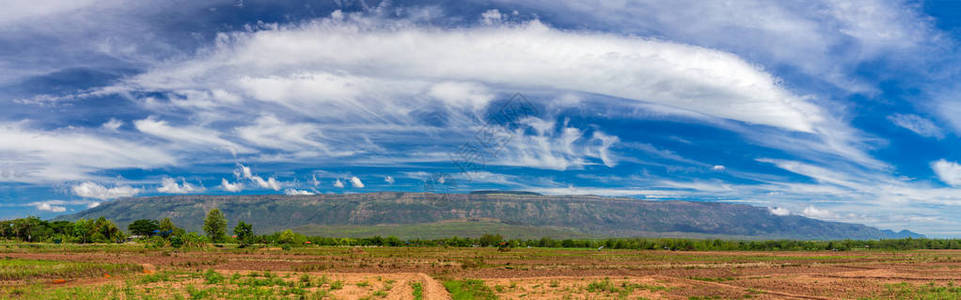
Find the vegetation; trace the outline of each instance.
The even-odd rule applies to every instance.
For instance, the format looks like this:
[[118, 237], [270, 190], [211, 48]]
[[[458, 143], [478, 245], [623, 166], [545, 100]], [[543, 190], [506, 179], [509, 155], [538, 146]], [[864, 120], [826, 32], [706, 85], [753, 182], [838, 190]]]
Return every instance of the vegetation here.
[[616, 283], [608, 278], [604, 278], [606, 279], [594, 281], [588, 284], [586, 288], [587, 291], [593, 293], [601, 293], [618, 294], [620, 298], [626, 298], [626, 296], [632, 293], [636, 290], [642, 290], [657, 291], [666, 290], [666, 287], [626, 282]]
[[155, 220], [145, 219], [140, 219], [128, 225], [128, 229], [132, 235], [147, 236], [152, 236], [158, 233], [160, 228], [159, 222]]
[[[806, 240], [771, 240], [765, 241], [702, 239], [654, 238], [568, 239], [505, 239], [498, 234], [484, 234], [477, 238], [410, 239], [406, 240], [395, 237], [339, 238], [316, 236], [308, 236], [289, 230], [262, 235], [254, 235], [253, 226], [243, 221], [239, 222], [233, 231], [235, 237], [225, 236], [226, 222], [222, 214], [214, 208], [205, 220], [209, 225], [205, 236], [179, 228], [168, 218], [160, 220], [137, 220], [127, 227], [132, 233], [143, 237], [141, 241], [154, 248], [170, 247], [202, 248], [209, 242], [236, 243], [243, 247], [258, 244], [282, 246], [286, 249], [308, 245], [323, 246], [390, 246], [497, 247], [504, 251], [521, 247], [617, 249], [688, 251], [798, 251], [829, 250], [838, 251], [863, 250], [961, 249], [961, 239], [940, 239], [914, 238], [875, 240], [840, 240], [828, 241]], [[34, 217], [0, 221], [0, 235], [3, 239], [28, 242], [75, 243], [118, 243], [126, 240], [126, 234], [111, 221], [101, 217], [94, 220], [81, 219], [74, 222], [64, 221], [47, 221]]]
[[253, 226], [242, 221], [240, 221], [235, 227], [233, 231], [236, 238], [241, 247], [246, 247], [253, 244], [255, 241], [255, 236], [253, 230]]
[[424, 297], [423, 284], [420, 282], [412, 282], [410, 283], [412, 290], [412, 294], [414, 298], [414, 300], [422, 300]]
[[[281, 277], [266, 271], [262, 274], [252, 273], [245, 275], [236, 274], [229, 277], [212, 270], [205, 271], [170, 271], [142, 276], [138, 281], [129, 280], [121, 283], [109, 283], [101, 285], [84, 285], [69, 287], [46, 286], [41, 284], [17, 287], [0, 287], [0, 299], [69, 299], [73, 300], [114, 299], [289, 299], [330, 299], [330, 291], [335, 290], [334, 286], [320, 280]], [[384, 294], [384, 290], [371, 292], [372, 296]]]
[[19, 259], [7, 259], [0, 259], [0, 280], [5, 281], [30, 281], [38, 279], [66, 279], [95, 276], [100, 276], [104, 274], [118, 274], [142, 271], [142, 267], [138, 265], [126, 264], [70, 262], [47, 260]]
[[923, 300], [948, 299], [961, 299], [961, 288], [952, 284], [945, 286], [932, 283], [920, 285], [914, 285], [909, 283], [889, 284], [885, 286], [887, 290], [884, 298], [897, 299], [919, 299]]
[[28, 217], [19, 219], [0, 221], [0, 236], [6, 239], [28, 242], [48, 242], [61, 243], [65, 242], [84, 243], [96, 243], [119, 242], [125, 240], [125, 234], [112, 222], [102, 217], [95, 220], [80, 219], [75, 222], [63, 221], [48, 222], [35, 217]]
[[216, 208], [209, 211], [204, 221], [204, 231], [210, 240], [216, 243], [224, 242], [226, 239], [226, 235], [227, 221], [223, 214]]
[[465, 279], [463, 280], [448, 280], [443, 282], [444, 287], [448, 290], [453, 300], [480, 300], [497, 299], [497, 298], [492, 289], [486, 285], [482, 280], [470, 279]]

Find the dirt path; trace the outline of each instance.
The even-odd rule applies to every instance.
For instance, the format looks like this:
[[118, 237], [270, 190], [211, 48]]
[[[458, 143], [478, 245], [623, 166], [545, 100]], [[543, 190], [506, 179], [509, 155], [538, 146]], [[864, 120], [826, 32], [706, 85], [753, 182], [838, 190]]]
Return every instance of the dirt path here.
[[418, 273], [418, 275], [423, 284], [424, 292], [424, 298], [427, 300], [447, 300], [451, 299], [451, 297], [442, 284], [426, 274], [422, 273]]

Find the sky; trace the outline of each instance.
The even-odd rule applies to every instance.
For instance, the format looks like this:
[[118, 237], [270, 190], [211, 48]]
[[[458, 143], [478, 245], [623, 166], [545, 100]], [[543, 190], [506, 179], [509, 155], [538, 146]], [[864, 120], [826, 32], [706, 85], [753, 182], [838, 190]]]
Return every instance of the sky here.
[[767, 207], [774, 215], [799, 215], [822, 220], [859, 223], [886, 229], [907, 229], [936, 237], [961, 237], [961, 93], [961, 3], [954, 1], [721, 1], [533, 0], [393, 1], [359, 0], [295, 1], [33, 1], [3, 1], [0, 27], [0, 218], [69, 214], [124, 197], [187, 194], [312, 194], [392, 191], [461, 193], [477, 190], [512, 190], [556, 194], [586, 194], [654, 200], [712, 201]]

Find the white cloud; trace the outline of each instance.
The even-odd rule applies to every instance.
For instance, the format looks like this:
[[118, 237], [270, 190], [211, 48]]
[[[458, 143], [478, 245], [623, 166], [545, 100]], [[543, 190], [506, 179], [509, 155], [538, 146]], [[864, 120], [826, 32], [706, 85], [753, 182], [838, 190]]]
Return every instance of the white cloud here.
[[40, 211], [57, 212], [64, 212], [67, 210], [67, 206], [74, 206], [81, 205], [87, 208], [93, 208], [98, 206], [102, 202], [89, 200], [48, 200], [46, 201], [38, 201], [26, 203], [16, 203], [0, 204], [0, 207], [32, 207]]
[[[639, 35], [656, 35], [670, 39], [733, 52], [765, 65], [789, 65], [806, 74], [852, 92], [874, 92], [875, 88], [854, 78], [859, 63], [892, 53], [884, 59], [903, 60], [924, 59], [922, 55], [913, 55], [925, 51], [924, 45], [944, 41], [934, 27], [932, 20], [908, 1], [871, 0], [855, 2], [828, 0], [798, 1], [764, 1], [760, 0], [722, 1], [679, 0], [675, 1], [640, 0], [635, 1], [551, 0], [496, 0], [504, 3], [519, 4], [553, 12], [557, 17], [589, 27], [599, 26]], [[912, 50], [917, 52], [899, 55]]]
[[[441, 30], [382, 20], [364, 19], [340, 22], [328, 19], [297, 26], [286, 26], [253, 32], [242, 32], [223, 36], [217, 48], [193, 60], [168, 64], [127, 81], [133, 89], [166, 90], [203, 86], [213, 89], [236, 90], [260, 100], [285, 103], [322, 102], [334, 112], [341, 108], [366, 108], [373, 112], [383, 112], [395, 106], [381, 107], [343, 103], [362, 93], [377, 97], [402, 86], [427, 88], [423, 80], [439, 82], [456, 81], [518, 86], [543, 87], [600, 94], [672, 106], [707, 116], [809, 132], [823, 119], [821, 110], [807, 100], [780, 87], [776, 78], [730, 53], [683, 44], [600, 33], [561, 31], [535, 21], [523, 24]], [[328, 70], [337, 70], [346, 75], [335, 75]], [[261, 53], [275, 53], [269, 60]], [[465, 88], [447, 85], [458, 92]], [[434, 88], [444, 90], [442, 83]]]
[[931, 163], [931, 167], [940, 180], [945, 183], [952, 186], [961, 186], [961, 165], [955, 162], [951, 162], [941, 159]]
[[[463, 160], [468, 163], [481, 164], [489, 160], [492, 164], [514, 166], [519, 166], [557, 170], [578, 169], [592, 163], [589, 158], [596, 159], [609, 168], [616, 165], [616, 160], [609, 148], [620, 140], [616, 137], [595, 130], [589, 139], [582, 130], [564, 124], [532, 117], [519, 121], [523, 127], [510, 131], [504, 130], [490, 131], [489, 134], [496, 136], [496, 140], [504, 140], [503, 149], [499, 148], [500, 143], [494, 145], [493, 149], [476, 149], [463, 153], [458, 152], [458, 159]], [[528, 134], [528, 130], [534, 133]]]
[[304, 190], [290, 189], [285, 189], [284, 191], [285, 195], [315, 195], [315, 193], [308, 191]]
[[[784, 89], [779, 79], [752, 63], [733, 54], [708, 48], [618, 34], [554, 29], [537, 21], [465, 28], [439, 28], [413, 22], [347, 15], [346, 20], [324, 19], [290, 25], [265, 24], [255, 30], [221, 34], [214, 45], [194, 57], [164, 63], [104, 91], [173, 94], [189, 93], [234, 95], [233, 101], [208, 101], [213, 106], [197, 113], [196, 120], [256, 119], [255, 123], [222, 132], [236, 134], [235, 138], [205, 128], [210, 124], [168, 127], [193, 131], [195, 136], [175, 135], [185, 141], [234, 147], [233, 140], [242, 140], [256, 146], [298, 153], [274, 155], [277, 159], [315, 157], [319, 154], [348, 155], [367, 152], [381, 142], [423, 137], [425, 129], [465, 134], [473, 111], [488, 104], [493, 95], [509, 90], [550, 90], [563, 94], [603, 95], [628, 99], [616, 105], [637, 106], [619, 111], [655, 110], [717, 124], [747, 125], [734, 129], [767, 146], [799, 152], [835, 155], [880, 168], [885, 166], [865, 153], [865, 140], [859, 132], [815, 105], [816, 99]], [[590, 138], [595, 145], [582, 153], [560, 155], [536, 144], [521, 149], [528, 152], [502, 160], [508, 164], [553, 169], [582, 168], [589, 153], [608, 166], [616, 166], [617, 158], [604, 143], [617, 143], [616, 137], [595, 133]], [[319, 124], [285, 121], [277, 117], [291, 115], [317, 120]], [[424, 115], [437, 116], [447, 127], [429, 128], [436, 125], [417, 118]], [[768, 138], [784, 134], [783, 130], [811, 133], [790, 135], [789, 142]], [[782, 37], [794, 27], [789, 25], [773, 37]], [[356, 143], [358, 131], [368, 143]], [[771, 130], [760, 130], [748, 125], [765, 125]], [[261, 53], [276, 53], [268, 60]], [[778, 15], [791, 12], [774, 8]], [[165, 129], [166, 139], [176, 138]], [[540, 136], [527, 140], [536, 143]]]
[[350, 178], [350, 182], [353, 188], [364, 188], [365, 186], [361, 180], [358, 177], [354, 176]]
[[496, 96], [485, 86], [477, 83], [463, 82], [455, 82], [445, 81], [432, 85], [429, 89], [427, 94], [446, 103], [452, 104], [458, 107], [465, 107], [477, 110], [486, 106]]
[[317, 125], [306, 123], [290, 124], [283, 121], [272, 115], [263, 115], [255, 120], [254, 124], [250, 126], [238, 127], [235, 129], [238, 136], [251, 143], [266, 148], [279, 149], [293, 152], [298, 151], [310, 151], [322, 153], [329, 155], [348, 155], [353, 152], [343, 152], [337, 153], [330, 151], [327, 145], [317, 140], [322, 137], [321, 130]]
[[[469, 171], [467, 172], [460, 172], [449, 176], [453, 179], [464, 181], [470, 183], [490, 183], [508, 185], [515, 185], [519, 184], [520, 179], [516, 176], [511, 175], [494, 173], [486, 171]], [[418, 174], [410, 174], [414, 176]]]
[[84, 198], [94, 198], [102, 200], [106, 200], [118, 198], [129, 197], [136, 195], [142, 191], [139, 189], [128, 186], [116, 186], [111, 189], [93, 182], [88, 181], [71, 187], [73, 193]]
[[271, 189], [278, 192], [281, 188], [281, 183], [274, 178], [275, 177], [270, 177], [266, 180], [259, 176], [253, 175], [251, 170], [248, 166], [240, 165], [241, 172], [242, 178], [247, 179], [254, 183], [256, 185], [262, 188]]
[[276, 191], [281, 189], [280, 184], [274, 177], [271, 177], [266, 180], [264, 180], [260, 177], [259, 176], [255, 176], [249, 179], [253, 180], [258, 186], [259, 186], [263, 188], [268, 188]]
[[481, 14], [481, 22], [486, 25], [492, 25], [502, 23], [503, 17], [499, 10], [495, 9], [490, 9]]
[[[104, 1], [84, 0], [66, 2], [51, 0], [42, 0], [29, 3], [19, 2], [10, 2], [5, 4], [4, 10], [0, 11], [0, 24], [4, 24], [8, 26], [12, 26], [17, 23], [33, 19], [43, 18], [70, 12], [85, 8], [90, 7], [99, 2], [103, 5]], [[108, 1], [107, 3], [114, 4]]]
[[244, 186], [242, 182], [231, 183], [226, 179], [222, 178], [221, 186], [219, 187], [224, 190], [230, 192], [239, 192], [243, 190]]
[[115, 118], [111, 118], [111, 119], [100, 126], [103, 128], [111, 131], [115, 131], [124, 124], [124, 122], [116, 119]]
[[182, 184], [178, 184], [176, 180], [172, 178], [167, 177], [162, 179], [162, 186], [157, 188], [157, 191], [162, 193], [181, 194], [199, 192], [206, 190], [202, 186], [198, 187], [185, 181], [182, 182]]
[[65, 212], [66, 208], [62, 206], [58, 206], [52, 205], [48, 203], [41, 203], [37, 205], [36, 204], [36, 209], [41, 211], [58, 212]]
[[334, 183], [333, 184], [334, 187], [339, 188], [344, 188], [345, 186], [343, 182], [339, 179], [336, 179]]
[[813, 206], [808, 206], [802, 211], [802, 215], [812, 218], [821, 219], [826, 219], [830, 220], [833, 219], [837, 219], [837, 215], [827, 210], [817, 208]]
[[395, 179], [391, 176], [386, 176], [384, 180], [385, 180], [386, 183], [391, 184], [391, 185], [395, 183]]
[[13, 174], [0, 177], [1, 182], [27, 182], [32, 183], [92, 179], [90, 173], [104, 169], [125, 168], [150, 168], [174, 164], [177, 160], [170, 154], [155, 147], [119, 139], [104, 137], [77, 130], [65, 129], [48, 131], [27, 129], [22, 123], [0, 123], [0, 149], [4, 159], [10, 162], [5, 168]]
[[779, 216], [785, 216], [790, 215], [790, 210], [787, 209], [782, 207], [772, 207], [774, 208], [769, 208], [769, 212], [774, 215]]
[[165, 121], [148, 118], [146, 119], [134, 121], [134, 126], [141, 132], [155, 136], [177, 143], [183, 143], [193, 146], [215, 146], [233, 153], [247, 153], [252, 152], [252, 150], [220, 137], [220, 132], [195, 126], [183, 127], [175, 127], [170, 125]]
[[714, 171], [722, 171], [726, 170], [726, 167], [723, 165], [715, 165], [710, 168]]
[[899, 126], [909, 130], [921, 136], [940, 139], [944, 138], [944, 134], [942, 130], [930, 120], [911, 114], [896, 114], [888, 116], [888, 120]]

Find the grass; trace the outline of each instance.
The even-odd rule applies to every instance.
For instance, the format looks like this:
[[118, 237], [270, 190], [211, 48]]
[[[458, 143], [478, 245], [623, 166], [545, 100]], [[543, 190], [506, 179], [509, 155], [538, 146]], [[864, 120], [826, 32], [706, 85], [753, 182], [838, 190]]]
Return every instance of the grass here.
[[[75, 300], [98, 299], [280, 299], [330, 299], [332, 290], [343, 288], [344, 283], [338, 280], [325, 287], [327, 279], [323, 276], [318, 282], [309, 276], [281, 276], [268, 272], [259, 273], [253, 272], [243, 275], [236, 273], [230, 276], [226, 276], [214, 270], [204, 271], [165, 271], [152, 274], [145, 274], [137, 278], [129, 279], [122, 282], [111, 282], [101, 285], [88, 285], [73, 287], [60, 287], [40, 284], [0, 287], [0, 299], [54, 299]], [[372, 293], [371, 298], [386, 298], [392, 286], [388, 284], [381, 289]]]
[[424, 295], [423, 292], [423, 284], [419, 282], [411, 282], [410, 285], [412, 289], [412, 294], [414, 298], [414, 300], [423, 300]]
[[619, 285], [608, 278], [604, 278], [606, 279], [594, 281], [588, 284], [585, 289], [589, 292], [596, 293], [603, 293], [618, 294], [621, 298], [625, 298], [636, 290], [660, 291], [667, 290], [666, 287], [636, 283], [626, 282], [621, 282]]
[[914, 285], [909, 283], [889, 284], [885, 285], [886, 289], [885, 296], [877, 299], [906, 299], [929, 300], [952, 299], [961, 299], [961, 287], [956, 286], [952, 283], [945, 285], [939, 285], [932, 282], [927, 284], [919, 285]]
[[443, 282], [444, 287], [448, 290], [453, 300], [463, 300], [498, 299], [494, 293], [482, 280], [470, 279], [465, 279], [463, 280], [447, 280]]
[[144, 269], [140, 265], [128, 264], [97, 263], [81, 262], [73, 262], [46, 260], [18, 259], [5, 258], [0, 260], [0, 280], [22, 281], [30, 281], [44, 279], [69, 279], [85, 277], [98, 277], [107, 274], [112, 276], [134, 272], [140, 272]]

